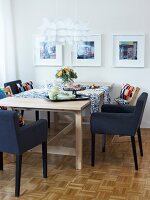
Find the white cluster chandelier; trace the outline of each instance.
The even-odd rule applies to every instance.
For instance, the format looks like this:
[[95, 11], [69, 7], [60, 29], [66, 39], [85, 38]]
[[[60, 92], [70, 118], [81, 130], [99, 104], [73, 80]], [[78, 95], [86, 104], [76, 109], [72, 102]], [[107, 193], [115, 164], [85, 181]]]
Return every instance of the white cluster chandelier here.
[[84, 40], [88, 35], [88, 29], [86, 24], [79, 22], [74, 22], [74, 21], [70, 19], [60, 20], [56, 20], [50, 21], [46, 18], [43, 18], [43, 22], [42, 26], [39, 27], [41, 37], [42, 36], [43, 36], [49, 41], [56, 44], [69, 44], [71, 45], [77, 42]]

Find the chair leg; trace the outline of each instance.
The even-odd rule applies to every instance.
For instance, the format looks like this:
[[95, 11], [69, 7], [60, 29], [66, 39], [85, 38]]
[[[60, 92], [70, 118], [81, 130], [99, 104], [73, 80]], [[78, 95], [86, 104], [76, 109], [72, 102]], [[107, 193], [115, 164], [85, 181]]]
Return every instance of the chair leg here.
[[15, 196], [18, 197], [19, 197], [20, 193], [20, 187], [21, 173], [22, 158], [22, 155], [16, 155], [16, 176], [15, 191]]
[[95, 162], [95, 134], [92, 133], [91, 136], [91, 166], [94, 166]]
[[137, 131], [138, 139], [140, 151], [140, 154], [143, 158], [143, 152], [142, 143], [141, 132], [140, 127]]
[[102, 152], [105, 152], [106, 139], [106, 134], [102, 134]]
[[24, 110], [21, 110], [21, 114], [23, 118], [24, 112]]
[[37, 122], [39, 119], [39, 111], [35, 111], [36, 119]]
[[0, 170], [3, 170], [3, 152], [0, 152]]
[[48, 124], [48, 128], [50, 128], [50, 111], [48, 111], [47, 114]]
[[42, 153], [43, 167], [43, 177], [46, 178], [47, 178], [47, 142], [43, 142], [42, 145]]
[[138, 170], [138, 166], [137, 157], [136, 151], [135, 138], [134, 136], [131, 136], [131, 140], [133, 153], [135, 166], [135, 169]]

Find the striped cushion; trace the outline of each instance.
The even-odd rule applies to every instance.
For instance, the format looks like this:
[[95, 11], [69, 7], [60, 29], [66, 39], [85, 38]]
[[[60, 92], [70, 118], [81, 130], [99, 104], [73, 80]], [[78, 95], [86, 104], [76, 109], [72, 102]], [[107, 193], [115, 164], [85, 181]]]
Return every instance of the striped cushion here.
[[[21, 114], [21, 113], [18, 112], [18, 117], [19, 125], [21, 126], [25, 125], [23, 117]], [[0, 99], [6, 98], [7, 96], [7, 95], [4, 90], [0, 89]], [[0, 105], [0, 109], [3, 110], [7, 110], [7, 107], [1, 106]]]
[[6, 98], [6, 94], [4, 90], [2, 89], [0, 89], [0, 99]]
[[15, 85], [17, 85], [18, 91], [19, 93], [30, 90], [31, 89], [33, 89], [33, 82], [31, 81], [23, 83], [20, 84], [18, 83]]
[[114, 99], [118, 104], [129, 104], [130, 98], [132, 97], [134, 89], [134, 87], [126, 83], [125, 85], [124, 83], [121, 89], [120, 96], [119, 97]]
[[18, 112], [18, 116], [19, 126], [24, 126], [25, 124], [24, 119], [21, 113]]
[[[4, 90], [2, 89], [0, 89], [0, 99], [6, 98], [6, 94]], [[0, 109], [5, 110], [7, 110], [7, 108], [3, 106], [0, 106]]]
[[134, 87], [128, 84], [123, 84], [120, 94], [120, 98], [124, 99], [125, 100], [129, 100], [132, 96], [132, 92], [133, 94]]

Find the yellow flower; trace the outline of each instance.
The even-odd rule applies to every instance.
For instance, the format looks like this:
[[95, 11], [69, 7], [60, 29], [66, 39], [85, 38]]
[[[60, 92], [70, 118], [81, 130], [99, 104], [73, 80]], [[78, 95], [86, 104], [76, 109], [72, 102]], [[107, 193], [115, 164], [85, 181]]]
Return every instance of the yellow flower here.
[[62, 75], [62, 70], [58, 72], [58, 77], [61, 77]]

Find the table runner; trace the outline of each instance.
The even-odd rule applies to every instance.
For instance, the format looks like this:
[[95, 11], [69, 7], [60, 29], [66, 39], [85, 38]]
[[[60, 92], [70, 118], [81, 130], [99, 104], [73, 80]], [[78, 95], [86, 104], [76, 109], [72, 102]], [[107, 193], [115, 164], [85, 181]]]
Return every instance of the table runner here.
[[[110, 90], [111, 88], [107, 86], [108, 87], [104, 86], [97, 89], [87, 89], [83, 91], [78, 92], [78, 93], [83, 94], [89, 96], [91, 103], [91, 113], [99, 112], [100, 111], [100, 107], [101, 95], [104, 94], [104, 98], [103, 102], [104, 104], [109, 103], [110, 103], [111, 99], [110, 96]], [[15, 97], [30, 98], [38, 98], [47, 99], [49, 89], [34, 89], [30, 90], [14, 95]]]

